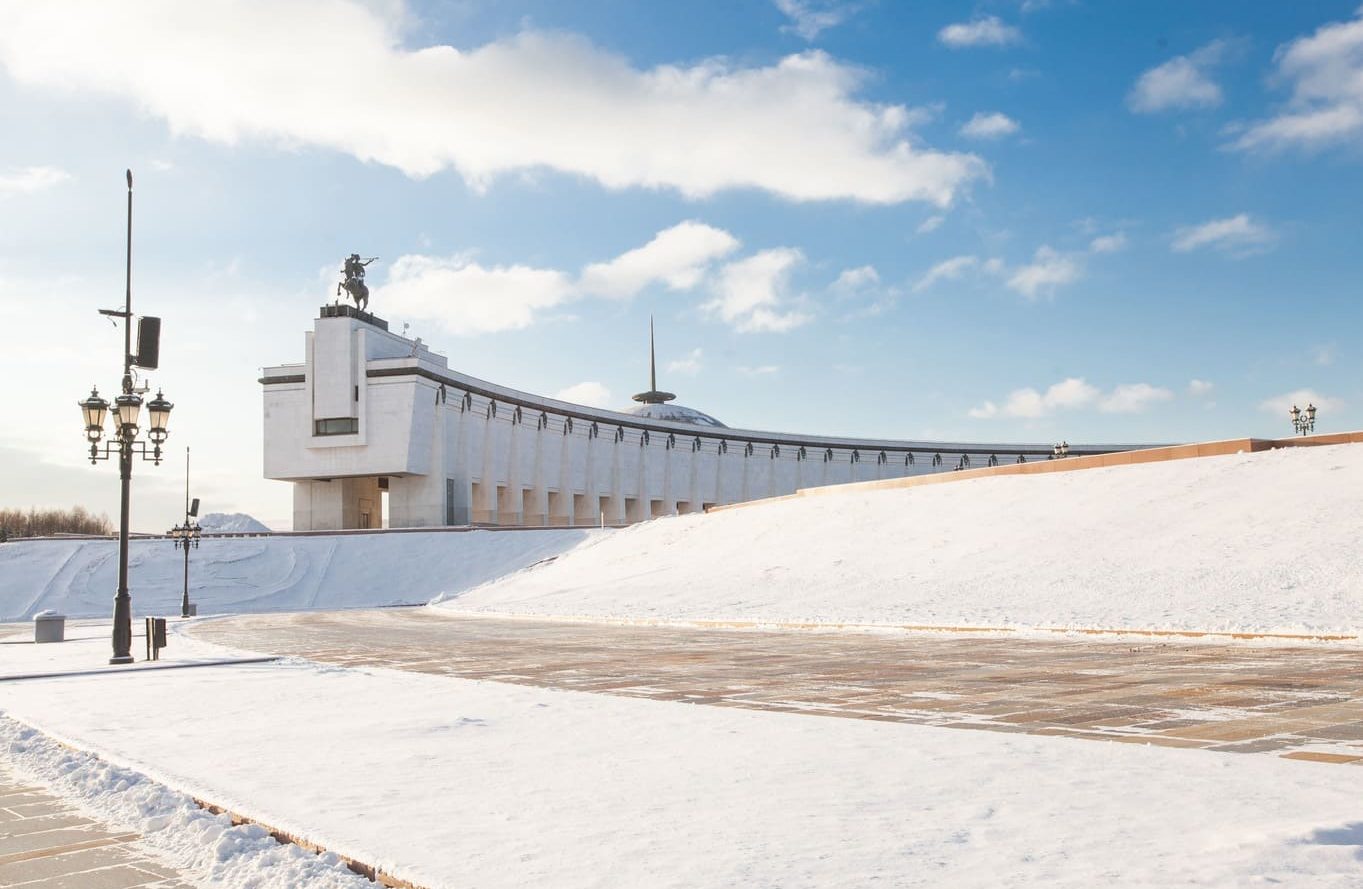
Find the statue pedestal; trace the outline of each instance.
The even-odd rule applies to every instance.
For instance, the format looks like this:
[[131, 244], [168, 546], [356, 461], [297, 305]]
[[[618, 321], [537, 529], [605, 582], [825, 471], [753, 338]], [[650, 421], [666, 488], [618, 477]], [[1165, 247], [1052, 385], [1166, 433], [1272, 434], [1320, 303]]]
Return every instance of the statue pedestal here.
[[370, 313], [362, 311], [349, 304], [338, 303], [322, 306], [319, 311], [319, 318], [352, 317], [385, 331], [389, 329], [388, 322]]

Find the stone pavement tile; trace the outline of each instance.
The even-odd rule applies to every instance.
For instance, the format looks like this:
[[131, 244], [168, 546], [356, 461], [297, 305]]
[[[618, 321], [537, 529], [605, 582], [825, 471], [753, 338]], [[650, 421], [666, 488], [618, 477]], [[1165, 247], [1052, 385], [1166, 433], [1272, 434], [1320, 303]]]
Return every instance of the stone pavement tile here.
[[26, 881], [34, 881], [90, 871], [125, 864], [132, 859], [120, 846], [105, 846], [9, 863], [0, 865], [0, 886], [14, 886]]
[[1291, 753], [1283, 754], [1281, 758], [1326, 763], [1353, 763], [1363, 761], [1363, 755], [1350, 755], [1308, 751], [1297, 751]]
[[75, 827], [35, 833], [16, 834], [8, 832], [0, 837], [0, 862], [50, 850], [57, 850], [69, 847], [90, 847], [120, 842], [119, 836], [93, 826], [83, 828]]
[[366, 612], [241, 616], [199, 625], [194, 633], [231, 646], [345, 664], [383, 666], [444, 675], [720, 706], [1002, 731], [1042, 732], [1064, 736], [1242, 752], [1274, 752], [1326, 741], [1342, 747], [1363, 740], [1363, 649], [1329, 645], [1276, 647], [1174, 642], [1142, 644], [1103, 639], [984, 637], [927, 633], [873, 634], [645, 627], [529, 619], [472, 618], [420, 609]]
[[0, 796], [9, 804], [2, 809], [15, 817], [0, 822], [0, 886], [27, 889], [163, 889], [173, 883], [193, 889], [176, 871], [155, 862], [135, 845], [138, 834], [118, 831], [84, 816], [62, 800], [36, 787], [20, 787], [13, 781], [4, 762], [0, 761]]
[[38, 881], [15, 884], [14, 889], [140, 889], [144, 887], [158, 886], [165, 881], [161, 876], [133, 866], [119, 865], [110, 868], [52, 877]]

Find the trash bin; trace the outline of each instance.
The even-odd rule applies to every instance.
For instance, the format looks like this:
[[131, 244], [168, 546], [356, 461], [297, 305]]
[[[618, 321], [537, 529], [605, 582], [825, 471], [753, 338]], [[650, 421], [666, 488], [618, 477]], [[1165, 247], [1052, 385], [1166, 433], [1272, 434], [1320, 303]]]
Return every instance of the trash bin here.
[[64, 632], [65, 616], [51, 610], [47, 610], [34, 615], [34, 621], [35, 643], [64, 642]]

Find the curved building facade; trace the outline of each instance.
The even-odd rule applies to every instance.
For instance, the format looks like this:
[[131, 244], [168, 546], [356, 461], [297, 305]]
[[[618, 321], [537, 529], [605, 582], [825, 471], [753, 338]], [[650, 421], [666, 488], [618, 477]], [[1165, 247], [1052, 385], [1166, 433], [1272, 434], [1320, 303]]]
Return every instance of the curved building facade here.
[[[264, 368], [264, 475], [294, 484], [293, 528], [304, 531], [380, 527], [384, 514], [392, 528], [450, 525], [573, 526], [618, 525], [793, 492], [801, 488], [1051, 458], [1051, 444], [957, 443], [802, 435], [730, 428], [703, 412], [672, 403], [673, 395], [653, 388], [634, 397], [641, 404], [624, 412], [582, 406], [511, 389], [450, 370], [445, 358], [416, 341], [391, 333], [383, 320], [345, 305], [325, 306], [306, 337], [305, 362]], [[1071, 445], [1070, 455], [1129, 450], [1133, 445]]]

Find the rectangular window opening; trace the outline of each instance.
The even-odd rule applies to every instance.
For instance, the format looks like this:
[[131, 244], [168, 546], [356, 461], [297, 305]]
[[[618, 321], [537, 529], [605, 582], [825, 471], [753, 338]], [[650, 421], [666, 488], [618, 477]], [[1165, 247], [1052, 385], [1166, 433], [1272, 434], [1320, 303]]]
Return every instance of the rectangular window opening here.
[[314, 435], [319, 436], [350, 434], [358, 434], [358, 418], [328, 418], [324, 419], [314, 420]]

